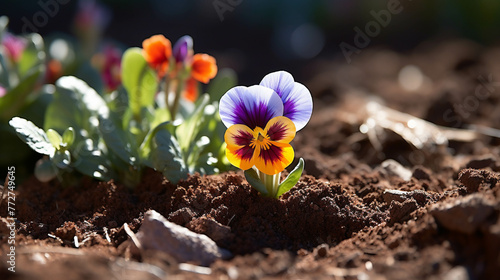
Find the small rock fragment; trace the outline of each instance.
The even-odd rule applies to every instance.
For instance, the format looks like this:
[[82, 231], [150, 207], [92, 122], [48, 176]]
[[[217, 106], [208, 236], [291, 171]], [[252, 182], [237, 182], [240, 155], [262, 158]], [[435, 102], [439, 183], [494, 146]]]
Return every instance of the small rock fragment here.
[[188, 224], [190, 229], [194, 230], [196, 232], [204, 233], [213, 240], [217, 242], [232, 237], [231, 228], [227, 226], [220, 224], [215, 220], [202, 215], [202, 217], [194, 219]]
[[417, 203], [421, 206], [424, 206], [428, 201], [432, 199], [432, 195], [424, 191], [420, 190], [415, 190], [408, 192], [409, 191], [391, 190], [384, 190], [384, 192], [382, 195], [383, 198], [386, 203], [390, 203], [393, 201], [403, 202], [404, 201], [411, 198], [415, 199]]
[[495, 204], [483, 195], [478, 193], [473, 194], [453, 200], [433, 205], [431, 209], [431, 213], [440, 225], [449, 230], [455, 231], [467, 234], [473, 234], [478, 228], [488, 217], [495, 210]]
[[459, 174], [458, 180], [467, 188], [467, 193], [472, 193], [477, 192], [484, 179], [482, 175], [481, 174], [480, 170], [472, 169], [463, 169]]
[[431, 174], [430, 176], [431, 171], [430, 171], [425, 168], [421, 166], [417, 166], [414, 170], [412, 176], [413, 177], [419, 180], [424, 180], [431, 181]]
[[186, 207], [179, 209], [169, 215], [168, 218], [170, 221], [182, 226], [186, 225], [189, 222], [196, 216], [194, 212], [190, 208]]
[[389, 224], [392, 225], [396, 223], [400, 223], [405, 221], [409, 219], [412, 212], [418, 209], [418, 205], [416, 201], [413, 199], [409, 199], [402, 202], [392, 201], [389, 209], [390, 217]]
[[474, 159], [470, 160], [466, 165], [466, 168], [481, 169], [489, 167], [494, 167], [496, 163], [496, 161], [491, 157], [483, 157], [485, 158]]
[[487, 188], [492, 188], [500, 181], [500, 177], [498, 173], [492, 172], [485, 170], [472, 169], [463, 169], [459, 174], [459, 180], [467, 189], [467, 193], [472, 193], [477, 192], [484, 188], [489, 189]]
[[82, 237], [81, 234], [80, 230], [74, 222], [68, 221], [61, 226], [62, 227], [57, 228], [55, 232], [55, 236], [59, 237], [61, 240], [73, 242], [75, 237], [80, 238]]
[[393, 201], [403, 202], [406, 199], [409, 192], [405, 191], [395, 190], [384, 190], [382, 196], [385, 202], [390, 204]]
[[179, 262], [192, 262], [204, 266], [208, 266], [216, 260], [222, 258], [224, 259], [232, 256], [230, 252], [217, 246], [217, 244], [206, 235], [193, 232], [184, 227], [168, 221], [160, 214], [154, 210], [150, 210], [144, 214], [144, 221], [139, 231], [136, 235], [141, 245], [143, 250], [158, 250], [166, 253], [173, 257]]
[[316, 259], [323, 258], [327, 256], [329, 247], [328, 244], [324, 243], [320, 245], [316, 248], [316, 253], [315, 255]]
[[384, 172], [388, 175], [393, 176], [397, 176], [406, 181], [408, 181], [411, 179], [412, 173], [411, 171], [403, 166], [398, 162], [392, 159], [388, 159], [381, 163], [381, 167], [383, 171]]

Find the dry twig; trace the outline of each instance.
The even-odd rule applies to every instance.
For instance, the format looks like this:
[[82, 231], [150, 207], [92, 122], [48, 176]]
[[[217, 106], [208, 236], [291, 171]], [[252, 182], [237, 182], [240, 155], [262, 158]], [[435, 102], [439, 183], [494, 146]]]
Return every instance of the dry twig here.
[[440, 126], [406, 113], [395, 110], [388, 107], [375, 100], [364, 99], [356, 99], [358, 109], [361, 102], [361, 109], [355, 114], [348, 112], [340, 112], [338, 116], [340, 120], [350, 124], [360, 124], [359, 128], [360, 132], [366, 135], [371, 143], [379, 153], [383, 150], [382, 140], [386, 130], [390, 130], [402, 137], [408, 143], [420, 150], [432, 150], [438, 146], [447, 146], [450, 140], [457, 141], [467, 142], [475, 140], [481, 135], [485, 135], [500, 138], [500, 130], [488, 127], [470, 126], [466, 129], [459, 129]]

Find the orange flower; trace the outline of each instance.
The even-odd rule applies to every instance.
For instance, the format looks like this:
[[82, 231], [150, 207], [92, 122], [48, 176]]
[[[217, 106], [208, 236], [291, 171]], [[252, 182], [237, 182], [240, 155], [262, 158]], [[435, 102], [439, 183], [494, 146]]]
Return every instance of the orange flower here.
[[210, 79], [214, 78], [217, 73], [217, 67], [215, 58], [207, 54], [194, 54], [192, 62], [192, 69], [191, 73], [192, 77], [198, 81], [202, 82], [206, 84], [208, 83]]
[[48, 62], [46, 74], [46, 78], [49, 83], [55, 83], [57, 79], [61, 77], [63, 71], [61, 62], [55, 59], [52, 59]]
[[162, 35], [155, 35], [143, 41], [143, 54], [145, 59], [149, 64], [153, 68], [158, 72], [159, 76], [164, 76], [168, 70], [169, 64], [169, 59], [172, 53], [171, 42], [166, 38]]
[[186, 81], [185, 86], [184, 97], [188, 100], [192, 102], [194, 102], [197, 100], [198, 96], [198, 85], [197, 81], [193, 78], [191, 77]]

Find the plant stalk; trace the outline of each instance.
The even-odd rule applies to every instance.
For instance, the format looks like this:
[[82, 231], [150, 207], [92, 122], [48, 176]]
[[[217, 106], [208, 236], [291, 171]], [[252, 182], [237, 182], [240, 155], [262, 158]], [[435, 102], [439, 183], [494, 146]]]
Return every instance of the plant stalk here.
[[169, 75], [165, 75], [164, 81], [165, 80], [164, 84], [165, 102], [165, 109], [166, 107], [169, 111], [170, 109], [169, 101], [170, 89], [170, 80], [168, 76]]
[[182, 96], [182, 91], [184, 90], [184, 86], [185, 80], [180, 78], [177, 81], [174, 101], [171, 110], [171, 116], [172, 120], [175, 120], [179, 105], [181, 94]]
[[262, 182], [265, 186], [268, 191], [269, 196], [273, 197], [275, 198], [278, 191], [280, 176], [281, 172], [273, 175], [269, 175], [259, 171], [259, 177]]

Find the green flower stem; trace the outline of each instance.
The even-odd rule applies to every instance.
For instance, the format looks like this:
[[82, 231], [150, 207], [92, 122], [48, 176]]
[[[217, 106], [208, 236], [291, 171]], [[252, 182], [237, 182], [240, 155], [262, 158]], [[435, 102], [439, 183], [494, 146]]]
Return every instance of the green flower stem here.
[[174, 102], [170, 111], [172, 120], [175, 120], [179, 105], [181, 95], [184, 88], [185, 80], [180, 78], [176, 80], [178, 81], [177, 82], [176, 86], [175, 97]]
[[165, 81], [164, 85], [165, 99], [165, 108], [169, 109], [170, 110], [169, 100], [170, 90], [170, 80], [167, 74], [164, 79]]
[[278, 191], [280, 175], [282, 173], [278, 173], [273, 175], [269, 175], [259, 171], [259, 175], [260, 179], [265, 186], [267, 190], [270, 197], [276, 197], [276, 195]]

